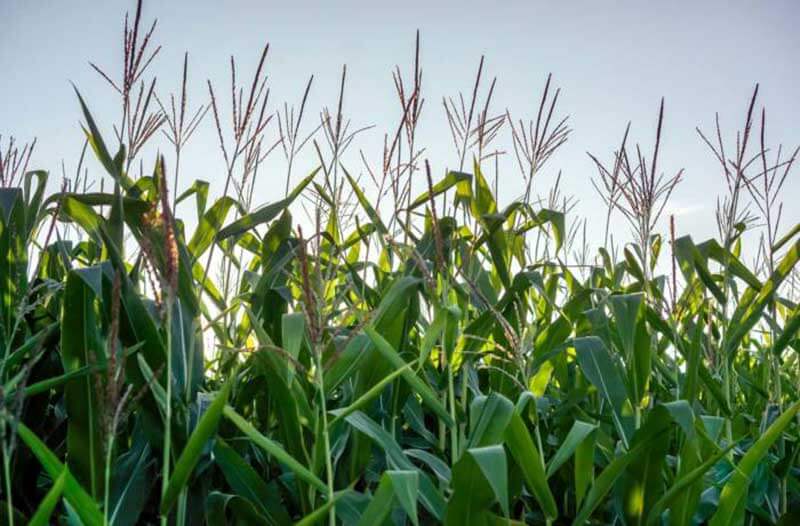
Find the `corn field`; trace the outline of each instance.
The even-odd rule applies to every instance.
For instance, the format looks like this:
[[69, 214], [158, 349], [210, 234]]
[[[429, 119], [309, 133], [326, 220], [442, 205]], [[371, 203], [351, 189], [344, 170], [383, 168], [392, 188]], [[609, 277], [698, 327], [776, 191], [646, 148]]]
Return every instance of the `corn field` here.
[[[156, 24], [142, 19], [140, 1], [124, 23], [121, 73], [90, 64], [120, 106], [119, 115], [99, 116], [75, 86], [85, 139], [74, 176], [61, 178], [30, 166], [36, 145], [5, 137], [0, 144], [0, 432], [3, 524], [131, 525], [136, 524], [398, 525], [447, 524], [787, 525], [800, 523], [800, 293], [800, 225], [782, 224], [782, 190], [799, 151], [766, 144], [766, 115], [755, 88], [732, 133], [723, 132], [720, 117], [699, 126], [698, 137], [718, 164], [722, 196], [716, 203], [717, 238], [701, 240], [679, 231], [664, 208], [684, 176], [660, 150], [666, 103], [655, 109], [652, 144], [637, 144], [626, 127], [614, 151], [592, 153], [593, 184], [604, 205], [592, 219], [605, 225], [605, 237], [588, 241], [572, 200], [555, 185], [540, 196], [539, 176], [572, 134], [553, 79], [548, 76], [527, 120], [491, 109], [494, 81], [484, 77], [484, 59], [465, 92], [426, 106], [418, 34], [409, 78], [399, 67], [392, 73], [401, 119], [389, 124], [378, 162], [344, 160], [364, 129], [354, 129], [341, 109], [348, 78], [344, 69], [336, 105], [317, 114], [306, 106], [311, 80], [296, 108], [269, 100], [266, 45], [253, 72], [241, 72], [232, 58], [229, 84], [204, 83], [205, 101], [188, 100], [189, 55], [182, 64], [176, 93], [162, 92], [147, 68], [158, 56]], [[201, 125], [213, 130], [224, 166], [222, 195], [211, 195], [209, 181], [181, 179], [181, 152]], [[416, 133], [423, 112], [448, 119], [455, 157], [430, 160]], [[499, 203], [495, 161], [501, 150], [514, 158], [525, 192], [507, 203]], [[258, 177], [273, 177], [285, 197], [264, 205], [253, 190]], [[262, 173], [267, 158], [280, 160], [284, 174]], [[609, 232], [615, 217], [631, 227], [622, 235]]]

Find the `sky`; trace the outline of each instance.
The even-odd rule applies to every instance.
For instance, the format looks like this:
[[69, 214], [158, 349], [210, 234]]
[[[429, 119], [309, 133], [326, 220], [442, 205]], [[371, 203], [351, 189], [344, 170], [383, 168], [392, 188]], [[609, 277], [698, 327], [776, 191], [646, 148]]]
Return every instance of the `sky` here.
[[[347, 0], [336, 2], [258, 2], [251, 0], [173, 0], [169, 2], [145, 1], [144, 20], [159, 19], [155, 39], [163, 48], [149, 72], [157, 76], [159, 93], [176, 90], [184, 51], [190, 51], [190, 106], [207, 103], [206, 78], [227, 94], [230, 56], [236, 56], [241, 79], [252, 74], [265, 41], [271, 44], [267, 67], [273, 109], [298, 102], [310, 74], [314, 74], [307, 127], [324, 106], [335, 107], [342, 65], [348, 65], [343, 111], [355, 127], [374, 125], [352, 148], [351, 171], [363, 172], [355, 154], [360, 148], [371, 161], [378, 163], [384, 134], [394, 132], [401, 114], [390, 73], [397, 63], [409, 77], [413, 56], [415, 30], [420, 29], [424, 108], [418, 134], [436, 174], [458, 165], [441, 102], [442, 97], [470, 91], [480, 57], [484, 54], [486, 80], [498, 77], [492, 105], [495, 114], [508, 110], [516, 118], [533, 118], [548, 72], [561, 90], [558, 113], [568, 115], [573, 134], [536, 181], [534, 191], [545, 196], [560, 170], [563, 191], [579, 200], [572, 218], [588, 217], [590, 242], [602, 235], [603, 204], [590, 183], [596, 172], [587, 152], [609, 161], [629, 120], [632, 139], [652, 150], [660, 98], [665, 97], [664, 133], [659, 164], [668, 175], [684, 169], [684, 180], [675, 192], [666, 213], [675, 213], [678, 235], [691, 234], [698, 242], [715, 234], [714, 207], [725, 188], [720, 169], [694, 128], [713, 133], [715, 113], [719, 114], [728, 145], [741, 125], [754, 84], [760, 83], [759, 107], [766, 106], [768, 145], [794, 148], [800, 141], [795, 124], [800, 118], [796, 53], [800, 46], [800, 5], [792, 1], [561, 2], [511, 1], [497, 5], [475, 2], [367, 2]], [[0, 134], [39, 142], [31, 165], [60, 175], [62, 162], [73, 171], [81, 148], [80, 111], [70, 81], [79, 88], [106, 135], [111, 138], [111, 125], [119, 119], [118, 98], [88, 65], [91, 60], [116, 76], [121, 69], [121, 41], [123, 13], [134, 8], [133, 2], [0, 0]], [[224, 167], [211, 121], [208, 117], [185, 151], [181, 189], [197, 177], [211, 182], [214, 195], [222, 193]], [[504, 130], [496, 146], [509, 152], [500, 162], [500, 205], [523, 192], [522, 182], [512, 158], [509, 129]], [[259, 175], [254, 204], [271, 202], [283, 196], [283, 175], [277, 167], [273, 172]], [[790, 176], [783, 197], [788, 203], [800, 197], [799, 178]], [[786, 206], [783, 231], [800, 221], [800, 208]], [[617, 239], [629, 238], [627, 225], [619, 219], [613, 224]], [[92, 177], [101, 175], [97, 163], [90, 165]], [[312, 170], [310, 158], [296, 172]]]

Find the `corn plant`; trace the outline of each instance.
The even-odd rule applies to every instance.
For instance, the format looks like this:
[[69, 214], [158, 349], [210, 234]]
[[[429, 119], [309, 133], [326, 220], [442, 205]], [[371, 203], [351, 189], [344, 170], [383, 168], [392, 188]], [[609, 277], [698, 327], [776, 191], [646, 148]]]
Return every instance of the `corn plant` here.
[[[783, 226], [779, 194], [798, 154], [769, 153], [762, 110], [758, 139], [753, 139], [757, 89], [729, 158], [717, 116], [716, 140], [703, 137], [723, 169], [728, 195], [719, 204], [720, 239], [695, 240], [671, 219], [669, 236], [662, 236], [662, 211], [684, 172], [660, 173], [670, 152], [660, 152], [665, 104], [661, 103], [652, 158], [628, 146], [630, 124], [610, 165], [591, 155], [600, 175], [594, 182], [607, 206], [603, 243], [591, 246], [584, 222], [573, 222], [574, 203], [554, 187], [538, 199], [540, 174], [571, 135], [548, 76], [535, 118], [528, 124], [506, 112], [493, 116], [490, 107], [496, 79], [484, 86], [482, 57], [470, 96], [442, 99], [455, 150], [453, 159], [429, 160], [417, 128], [424, 114], [420, 34], [416, 38], [410, 84], [396, 67], [392, 76], [402, 115], [386, 134], [378, 167], [363, 150], [355, 167], [346, 153], [367, 128], [353, 127], [345, 116], [346, 68], [336, 98], [335, 111], [321, 110], [318, 124], [308, 122], [309, 79], [298, 109], [270, 107], [265, 45], [251, 79], [243, 83], [233, 58], [229, 109], [211, 80], [204, 87], [209, 99], [188, 110], [188, 53], [181, 68], [179, 95], [159, 96], [155, 79], [142, 79], [157, 54], [155, 24], [145, 25], [140, 1], [124, 29], [122, 78], [117, 80], [92, 64], [121, 99], [121, 116], [98, 120], [76, 87], [86, 144], [75, 177], [51, 191], [46, 170], [27, 170], [35, 144], [0, 148], [0, 422], [2, 517], [5, 524], [359, 524], [599, 524], [662, 525], [795, 524], [800, 518], [800, 397], [800, 309], [794, 286], [800, 257], [800, 225]], [[208, 181], [182, 182], [181, 158], [196, 129], [212, 120], [224, 166], [222, 196], [210, 196]], [[277, 201], [255, 206], [261, 165], [275, 149], [285, 153], [284, 194]], [[501, 203], [500, 141], [509, 139], [525, 183], [524, 195]], [[764, 222], [759, 265], [747, 264], [743, 248], [757, 214]], [[617, 212], [632, 226], [631, 243], [616, 246], [607, 226]], [[169, 156], [154, 153], [162, 130]], [[95, 158], [99, 172], [89, 174], [83, 155]], [[88, 177], [102, 181], [99, 192], [85, 186]], [[582, 227], [582, 247], [572, 247]]]

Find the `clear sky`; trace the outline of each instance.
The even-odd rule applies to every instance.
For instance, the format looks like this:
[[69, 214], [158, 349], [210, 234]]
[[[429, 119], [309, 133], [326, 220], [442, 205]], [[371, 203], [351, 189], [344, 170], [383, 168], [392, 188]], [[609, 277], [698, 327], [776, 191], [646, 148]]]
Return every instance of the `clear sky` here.
[[[408, 74], [413, 56], [414, 32], [421, 29], [425, 108], [420, 126], [420, 139], [437, 170], [458, 165], [441, 104], [442, 96], [469, 90], [481, 54], [486, 56], [486, 74], [498, 78], [493, 108], [527, 119], [535, 115], [537, 101], [548, 72], [562, 89], [560, 112], [571, 115], [572, 138], [550, 163], [535, 189], [545, 195], [558, 169], [563, 171], [564, 190], [579, 199], [576, 215], [590, 217], [592, 235], [601, 235], [602, 207], [589, 182], [595, 171], [586, 151], [608, 160], [629, 119], [632, 123], [632, 137], [651, 150], [660, 96], [667, 98], [661, 167], [670, 173], [684, 167], [685, 179], [675, 194], [670, 211], [677, 213], [679, 234], [690, 233], [699, 240], [714, 234], [714, 204], [724, 185], [719, 169], [694, 130], [696, 125], [711, 133], [716, 111], [729, 135], [742, 124], [748, 99], [756, 82], [761, 82], [760, 103], [767, 106], [768, 144], [799, 144], [800, 99], [797, 52], [800, 48], [800, 5], [793, 1], [559, 2], [423, 2], [283, 2], [174, 0], [145, 2], [145, 20], [160, 19], [155, 39], [164, 46], [152, 70], [162, 92], [176, 89], [183, 52], [190, 51], [190, 95], [194, 105], [208, 101], [204, 83], [208, 77], [227, 93], [229, 55], [236, 55], [242, 78], [252, 72], [264, 42], [272, 43], [268, 65], [274, 110], [285, 100], [297, 103], [310, 73], [316, 76], [308, 106], [315, 120], [322, 105], [334, 106], [342, 63], [349, 67], [344, 109], [354, 126], [376, 125], [355, 147], [377, 162], [383, 135], [396, 127], [400, 113], [390, 74], [396, 63]], [[107, 135], [118, 116], [116, 97], [86, 63], [90, 60], [114, 72], [120, 70], [122, 17], [134, 2], [0, 0], [0, 134], [15, 134], [20, 140], [39, 139], [33, 165], [59, 173], [62, 158], [69, 168], [75, 165], [82, 139], [78, 130], [79, 108], [69, 82], [79, 86]], [[193, 178], [208, 179], [220, 194], [224, 170], [210, 118], [187, 148], [183, 185]], [[263, 173], [257, 187], [256, 204], [282, 197], [283, 174]], [[509, 155], [501, 164], [501, 195], [506, 201], [521, 192], [522, 184]], [[800, 198], [800, 181], [795, 177], [787, 183], [784, 199], [790, 202]], [[799, 208], [789, 203], [784, 223], [785, 229], [800, 220]], [[506, 129], [497, 143], [510, 151], [510, 136]], [[625, 236], [627, 228], [620, 222], [617, 236]]]

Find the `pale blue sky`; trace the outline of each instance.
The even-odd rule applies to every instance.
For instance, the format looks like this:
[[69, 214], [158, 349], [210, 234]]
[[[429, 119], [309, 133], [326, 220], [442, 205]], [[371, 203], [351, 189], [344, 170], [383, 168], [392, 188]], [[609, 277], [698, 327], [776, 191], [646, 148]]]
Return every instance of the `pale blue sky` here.
[[[189, 50], [193, 102], [206, 102], [205, 79], [210, 78], [227, 94], [229, 54], [236, 55], [242, 77], [252, 70], [265, 40], [272, 44], [267, 70], [271, 76], [273, 110], [285, 100], [297, 102], [310, 73], [317, 76], [309, 103], [315, 120], [322, 105], [334, 106], [342, 63], [349, 67], [344, 109], [356, 125], [377, 125], [356, 145], [377, 161], [383, 134], [394, 129], [400, 115], [390, 75], [395, 63], [410, 71], [415, 29], [421, 29], [425, 106], [419, 134], [437, 171], [458, 164], [441, 105], [441, 96], [469, 90], [480, 56], [486, 54], [486, 74], [499, 77], [493, 107], [527, 119], [532, 116], [548, 71], [562, 90], [560, 112], [569, 115], [574, 132], [568, 144], [551, 161], [536, 190], [544, 195], [558, 168], [563, 171], [564, 190], [580, 199], [576, 213], [591, 218], [594, 234], [601, 235], [602, 211], [588, 179], [595, 174], [586, 150], [608, 159], [628, 120], [633, 121], [632, 136], [651, 149], [660, 96], [667, 98], [661, 167], [669, 172], [685, 168], [685, 180], [675, 193], [672, 210], [678, 210], [678, 231], [702, 239], [714, 234], [713, 206], [724, 185], [716, 164], [693, 130], [697, 125], [711, 133], [716, 110], [729, 133], [741, 126], [748, 98], [756, 81], [761, 83], [760, 103], [767, 105], [768, 142], [795, 146], [800, 140], [795, 124], [800, 117], [796, 54], [800, 47], [800, 5], [793, 1], [633, 2], [504, 2], [502, 6], [473, 2], [293, 2], [288, 4], [246, 0], [145, 2], [145, 20], [160, 19], [155, 39], [164, 46], [151, 72], [158, 75], [161, 91], [176, 89], [183, 52]], [[134, 2], [0, 0], [0, 134], [39, 140], [33, 165], [59, 173], [61, 160], [74, 167], [82, 141], [77, 125], [81, 114], [68, 81], [76, 82], [109, 136], [111, 123], [118, 121], [116, 97], [88, 66], [89, 59], [116, 72], [119, 68], [122, 15]], [[223, 167], [209, 119], [187, 149], [183, 184], [191, 178], [207, 179], [221, 193]], [[261, 174], [255, 200], [259, 204], [282, 196], [283, 174]], [[506, 200], [520, 192], [522, 185], [510, 155], [502, 162], [501, 194]], [[786, 184], [785, 201], [800, 197], [800, 181], [795, 177]], [[785, 214], [785, 227], [800, 220], [798, 208], [791, 205]], [[508, 130], [497, 143], [511, 151]], [[298, 166], [297, 175], [312, 166]]]

